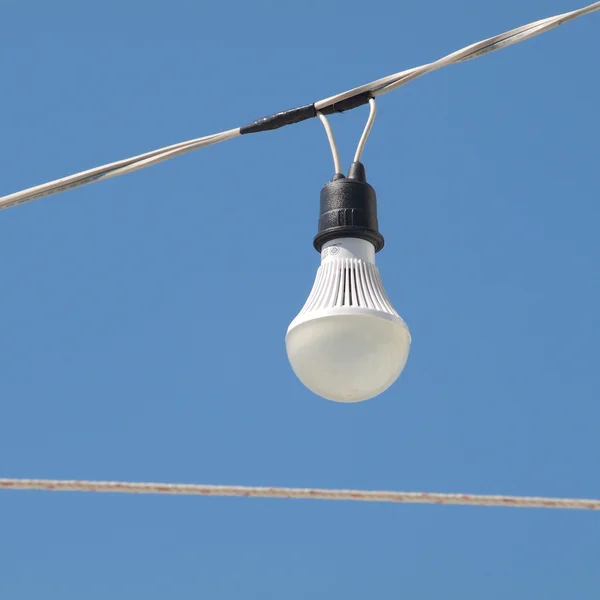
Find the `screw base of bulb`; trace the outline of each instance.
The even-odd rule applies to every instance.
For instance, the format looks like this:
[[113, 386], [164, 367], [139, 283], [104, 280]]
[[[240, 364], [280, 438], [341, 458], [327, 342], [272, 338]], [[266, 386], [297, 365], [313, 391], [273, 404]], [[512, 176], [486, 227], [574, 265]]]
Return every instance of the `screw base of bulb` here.
[[321, 253], [321, 265], [334, 260], [351, 259], [356, 259], [371, 264], [375, 264], [375, 247], [371, 242], [360, 238], [351, 238], [345, 237], [343, 238], [337, 238], [327, 242], [322, 246]]

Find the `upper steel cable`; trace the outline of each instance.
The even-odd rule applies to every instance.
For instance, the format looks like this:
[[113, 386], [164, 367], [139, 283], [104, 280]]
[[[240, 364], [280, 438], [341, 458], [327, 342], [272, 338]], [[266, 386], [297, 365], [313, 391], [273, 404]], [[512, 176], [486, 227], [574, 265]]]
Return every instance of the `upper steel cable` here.
[[371, 98], [387, 93], [425, 74], [451, 64], [466, 61], [517, 43], [538, 35], [569, 21], [600, 9], [600, 0], [583, 8], [540, 20], [517, 28], [466, 47], [431, 63], [390, 75], [311, 104], [274, 114], [260, 119], [242, 127], [161, 148], [147, 153], [98, 167], [1, 197], [0, 202], [0, 210], [8, 208], [107, 178], [128, 173], [212, 144], [220, 143], [241, 135], [275, 129], [315, 117], [320, 113], [324, 115], [350, 110], [368, 103]]

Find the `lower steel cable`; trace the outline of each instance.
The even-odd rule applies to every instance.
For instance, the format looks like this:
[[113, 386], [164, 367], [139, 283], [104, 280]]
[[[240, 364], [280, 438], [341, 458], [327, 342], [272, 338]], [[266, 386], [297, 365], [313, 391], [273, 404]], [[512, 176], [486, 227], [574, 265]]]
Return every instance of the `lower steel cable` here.
[[0, 479], [0, 490], [35, 490], [73, 492], [102, 492], [136, 494], [219, 496], [302, 499], [344, 500], [372, 502], [455, 505], [510, 507], [517, 508], [576, 509], [591, 510], [600, 510], [600, 500], [518, 496], [414, 492], [345, 490], [308, 488], [264, 487], [217, 485], [99, 481], [38, 479], [5, 479]]

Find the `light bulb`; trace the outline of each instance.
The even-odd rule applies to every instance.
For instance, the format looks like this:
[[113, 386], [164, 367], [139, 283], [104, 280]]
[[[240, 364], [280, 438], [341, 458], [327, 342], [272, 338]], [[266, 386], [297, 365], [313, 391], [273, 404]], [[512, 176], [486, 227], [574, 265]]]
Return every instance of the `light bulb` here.
[[[357, 402], [373, 398], [386, 390], [396, 381], [407, 361], [411, 340], [408, 328], [388, 299], [375, 263], [375, 254], [383, 245], [383, 239], [378, 231], [374, 190], [366, 182], [363, 165], [354, 162], [353, 169], [358, 164], [363, 170], [356, 179], [334, 179], [321, 193], [321, 216], [319, 233], [315, 239], [315, 245], [321, 252], [321, 263], [311, 292], [304, 306], [288, 328], [285, 341], [288, 358], [293, 370], [302, 383], [314, 393], [327, 399], [340, 402]], [[355, 212], [349, 223], [336, 225], [344, 220], [339, 213], [348, 210]], [[351, 206], [357, 195], [363, 195], [357, 206]], [[356, 211], [369, 213], [369, 206], [371, 214], [356, 215]], [[359, 182], [364, 187], [348, 186]], [[369, 198], [365, 201], [365, 189]], [[337, 233], [343, 234], [331, 239]]]
[[314, 393], [327, 399], [342, 402], [359, 402], [376, 396], [390, 387], [401, 373], [407, 360], [411, 341], [409, 330], [388, 299], [374, 260], [375, 254], [374, 246], [366, 240], [346, 238], [333, 240], [323, 246], [320, 266], [311, 292], [302, 310], [289, 326], [286, 337], [286, 350], [292, 369], [303, 384]]

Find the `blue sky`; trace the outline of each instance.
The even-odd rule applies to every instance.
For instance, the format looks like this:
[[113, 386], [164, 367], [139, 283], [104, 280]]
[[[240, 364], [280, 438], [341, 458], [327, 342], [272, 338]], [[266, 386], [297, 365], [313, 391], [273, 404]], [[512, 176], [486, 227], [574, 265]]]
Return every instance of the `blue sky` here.
[[[363, 158], [378, 194], [380, 223], [387, 245], [377, 259], [388, 294], [413, 332], [411, 356], [400, 380], [381, 397], [356, 405], [338, 405], [313, 396], [295, 378], [285, 356], [284, 332], [309, 293], [320, 258], [312, 248], [320, 188], [333, 174], [329, 149], [319, 120], [222, 144], [134, 173], [0, 213], [0, 340], [0, 476], [41, 477], [598, 497], [600, 296], [598, 222], [599, 57], [600, 16], [595, 13], [518, 46], [436, 72], [380, 99], [377, 120]], [[560, 0], [429, 2], [226, 2], [8, 2], [2, 3], [0, 33], [2, 165], [0, 195], [182, 140], [235, 127], [272, 112], [304, 104], [426, 61], [515, 26], [581, 6]], [[39, 598], [173, 597], [228, 598], [496, 598], [593, 599], [600, 593], [600, 523], [593, 513], [461, 507], [409, 506], [235, 498], [193, 498], [1, 492], [0, 597], [15, 600]], [[346, 168], [369, 111], [365, 107], [331, 119]]]

